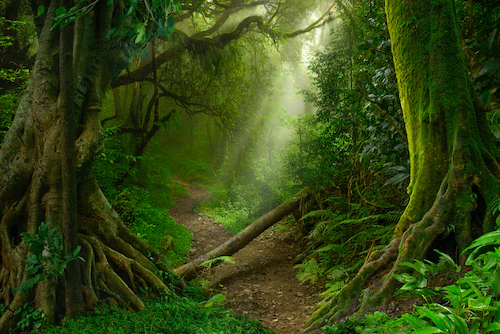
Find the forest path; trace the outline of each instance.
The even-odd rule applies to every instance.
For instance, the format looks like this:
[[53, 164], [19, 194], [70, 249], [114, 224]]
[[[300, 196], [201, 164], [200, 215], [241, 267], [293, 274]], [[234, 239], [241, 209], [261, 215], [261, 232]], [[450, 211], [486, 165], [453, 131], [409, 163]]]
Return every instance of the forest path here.
[[[233, 256], [236, 264], [223, 264], [204, 274], [203, 279], [209, 280], [213, 289], [222, 293], [226, 296], [225, 306], [233, 309], [239, 314], [257, 319], [277, 333], [300, 333], [307, 319], [311, 314], [317, 301], [318, 288], [308, 285], [301, 284], [295, 277], [297, 271], [293, 269], [295, 257], [301, 252], [301, 248], [282, 233], [274, 231], [270, 228]], [[193, 243], [188, 260], [193, 259], [211, 250], [233, 236], [221, 226], [208, 217], [198, 215], [194, 210], [195, 205], [207, 199], [210, 195], [207, 190], [197, 186], [180, 182], [188, 190], [189, 195], [176, 201], [176, 205], [171, 210], [171, 214], [178, 223], [182, 224], [193, 232]]]

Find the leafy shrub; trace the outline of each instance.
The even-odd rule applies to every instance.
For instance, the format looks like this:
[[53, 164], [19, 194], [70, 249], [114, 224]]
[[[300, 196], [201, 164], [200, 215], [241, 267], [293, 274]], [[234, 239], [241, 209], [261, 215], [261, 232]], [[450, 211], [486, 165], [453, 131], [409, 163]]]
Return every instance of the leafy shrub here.
[[[398, 274], [393, 277], [404, 284], [395, 295], [412, 297], [416, 295], [422, 297], [423, 305], [416, 305], [413, 312], [403, 314], [395, 319], [390, 319], [388, 315], [379, 312], [356, 319], [350, 319], [343, 323], [325, 327], [326, 333], [450, 333], [464, 334], [497, 333], [500, 329], [500, 264], [500, 231], [494, 231], [486, 234], [475, 240], [464, 252], [473, 250], [467, 259], [465, 271], [461, 266], [454, 263], [450, 256], [439, 252], [440, 260], [437, 264], [427, 260], [402, 263], [401, 265], [412, 269], [412, 272]], [[455, 273], [456, 277], [453, 284], [431, 288], [428, 284], [432, 278], [444, 272]]]

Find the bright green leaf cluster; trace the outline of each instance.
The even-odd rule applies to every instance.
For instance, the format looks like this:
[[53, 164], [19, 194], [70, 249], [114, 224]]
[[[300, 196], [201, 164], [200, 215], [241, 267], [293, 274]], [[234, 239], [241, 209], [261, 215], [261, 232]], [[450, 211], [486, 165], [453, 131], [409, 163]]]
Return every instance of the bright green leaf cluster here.
[[41, 281], [50, 278], [55, 278], [63, 275], [65, 269], [70, 261], [77, 259], [81, 261], [85, 261], [83, 257], [78, 256], [81, 250], [81, 246], [76, 247], [73, 251], [69, 252], [63, 244], [62, 238], [59, 232], [56, 228], [49, 229], [43, 221], [39, 226], [38, 233], [32, 235], [28, 233], [21, 233], [24, 243], [31, 245], [29, 250], [32, 254], [25, 259], [26, 269], [27, 274], [32, 277], [21, 285], [15, 288], [15, 291], [27, 291]]

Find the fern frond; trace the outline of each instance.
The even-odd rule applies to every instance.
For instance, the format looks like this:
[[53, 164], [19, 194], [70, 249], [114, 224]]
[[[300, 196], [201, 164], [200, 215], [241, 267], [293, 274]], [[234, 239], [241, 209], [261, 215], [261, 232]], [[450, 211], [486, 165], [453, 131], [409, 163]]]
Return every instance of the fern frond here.
[[303, 216], [301, 217], [299, 221], [302, 221], [309, 218], [318, 218], [322, 220], [329, 220], [333, 218], [335, 216], [334, 215], [331, 209], [327, 209], [325, 210], [314, 210], [309, 212]]

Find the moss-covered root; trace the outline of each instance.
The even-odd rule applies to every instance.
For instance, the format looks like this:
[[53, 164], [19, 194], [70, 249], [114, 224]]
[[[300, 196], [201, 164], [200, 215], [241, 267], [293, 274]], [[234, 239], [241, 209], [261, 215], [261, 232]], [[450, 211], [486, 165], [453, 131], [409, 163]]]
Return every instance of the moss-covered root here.
[[364, 264], [355, 277], [334, 296], [329, 300], [318, 305], [318, 309], [315, 311], [306, 324], [306, 332], [316, 333], [320, 331], [321, 327], [328, 324], [350, 315], [357, 311], [360, 305], [360, 296], [367, 282], [377, 275], [384, 272], [388, 267], [396, 259], [399, 243], [399, 239], [394, 239], [390, 244], [380, 251], [373, 252], [368, 261]]
[[[446, 177], [434, 203], [430, 210], [416, 223], [410, 224], [411, 219], [404, 214], [398, 225], [409, 226], [401, 236], [396, 235], [390, 244], [376, 254], [372, 255], [367, 263], [362, 267], [357, 275], [332, 299], [320, 306], [310, 319], [306, 327], [306, 332], [320, 332], [322, 326], [331, 324], [349, 316], [357, 317], [379, 310], [383, 310], [391, 299], [399, 284], [392, 276], [406, 269], [400, 263], [424, 258], [434, 248], [442, 247], [454, 253], [450, 255], [460, 254], [465, 247], [486, 228], [491, 224], [492, 217], [491, 212], [495, 197], [489, 192], [482, 191], [483, 188], [500, 190], [497, 181], [492, 185], [488, 180], [491, 175], [484, 177], [481, 181], [460, 169], [450, 168], [450, 176]], [[440, 245], [435, 242], [437, 238], [447, 236], [447, 244]]]

